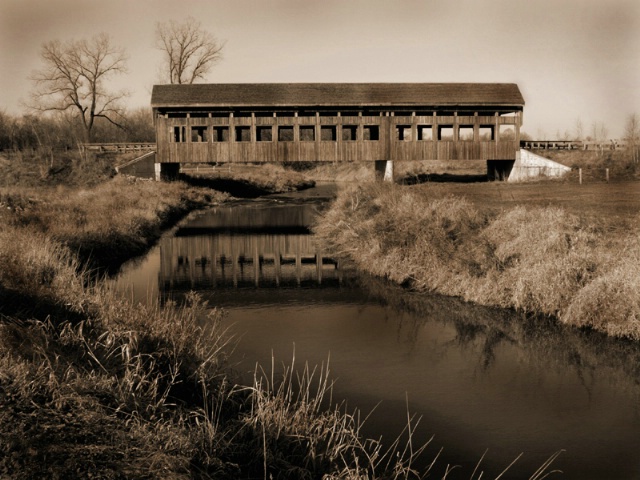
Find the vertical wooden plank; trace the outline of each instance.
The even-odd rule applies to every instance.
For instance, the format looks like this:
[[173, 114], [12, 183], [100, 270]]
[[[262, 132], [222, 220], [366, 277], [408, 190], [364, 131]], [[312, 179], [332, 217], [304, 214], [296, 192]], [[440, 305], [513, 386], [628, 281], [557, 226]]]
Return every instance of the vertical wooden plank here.
[[476, 112], [478, 111], [474, 112], [473, 135], [473, 141], [479, 145], [480, 139], [479, 131], [480, 127], [478, 112]]
[[459, 129], [458, 112], [454, 110], [453, 127], [453, 142], [458, 142], [459, 140]]
[[[437, 112], [433, 110], [432, 117], [433, 117], [432, 124], [432, 139], [433, 143], [438, 141], [438, 119]], [[435, 152], [434, 159], [438, 159], [437, 152], [437, 144], [438, 143], [434, 143]]]
[[315, 157], [316, 162], [320, 160], [320, 136], [321, 132], [320, 123], [320, 112], [316, 110], [315, 115], [315, 140], [314, 145]]
[[274, 261], [275, 275], [276, 285], [278, 286], [280, 285], [281, 267], [281, 254], [279, 246], [279, 241], [276, 245], [276, 248], [274, 254]]
[[254, 273], [254, 277], [255, 287], [259, 287], [260, 266], [259, 253], [258, 243], [256, 239], [254, 237], [253, 241], [254, 245], [253, 252]]
[[250, 138], [250, 158], [244, 160], [257, 160], [256, 153], [256, 146], [257, 134], [256, 129], [255, 112], [251, 112]]

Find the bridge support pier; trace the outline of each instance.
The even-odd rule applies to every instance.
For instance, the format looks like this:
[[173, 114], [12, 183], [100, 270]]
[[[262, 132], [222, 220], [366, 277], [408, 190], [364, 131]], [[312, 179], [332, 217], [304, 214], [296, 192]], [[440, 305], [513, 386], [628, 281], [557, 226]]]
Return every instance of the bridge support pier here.
[[180, 168], [180, 163], [155, 163], [155, 178], [157, 182], [161, 180], [166, 181], [170, 181], [178, 179]]
[[394, 176], [394, 166], [392, 160], [375, 160], [375, 175], [376, 181], [393, 182]]

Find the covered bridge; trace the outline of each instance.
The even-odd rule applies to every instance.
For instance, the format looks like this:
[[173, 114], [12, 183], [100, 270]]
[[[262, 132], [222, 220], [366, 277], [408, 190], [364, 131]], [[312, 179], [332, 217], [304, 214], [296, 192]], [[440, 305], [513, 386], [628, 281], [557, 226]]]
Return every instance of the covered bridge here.
[[151, 100], [157, 135], [157, 170], [168, 177], [177, 174], [181, 163], [243, 163], [313, 161], [348, 162], [376, 162], [377, 171], [389, 171], [393, 161], [422, 160], [487, 160], [489, 173], [503, 162], [514, 163], [519, 146], [524, 100], [517, 84], [486, 83], [262, 83], [258, 84], [222, 84], [154, 85]]

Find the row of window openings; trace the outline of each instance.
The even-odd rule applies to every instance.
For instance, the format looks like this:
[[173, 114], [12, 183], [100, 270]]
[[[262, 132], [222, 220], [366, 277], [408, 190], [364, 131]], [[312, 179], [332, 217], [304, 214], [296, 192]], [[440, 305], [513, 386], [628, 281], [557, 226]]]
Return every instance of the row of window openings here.
[[[458, 117], [467, 116], [494, 116], [496, 113], [501, 116], [517, 116], [516, 112], [474, 111], [438, 111], [427, 110], [423, 111], [396, 111], [392, 112], [384, 111], [326, 111], [318, 112], [319, 117], [335, 117], [339, 114], [343, 117], [355, 117], [362, 116], [369, 117], [386, 116], [390, 115], [395, 116], [435, 116], [452, 116], [457, 115]], [[188, 114], [185, 112], [170, 112], [166, 114], [168, 118], [205, 118], [209, 117], [216, 118], [228, 118], [231, 112], [191, 112]], [[257, 118], [274, 117], [316, 117], [316, 111], [280, 112], [267, 112], [253, 112], [253, 116]], [[237, 118], [248, 118], [252, 116], [252, 112], [234, 112], [233, 116]]]
[[[192, 143], [208, 142], [209, 128], [205, 126], [192, 126], [190, 139]], [[255, 126], [256, 142], [273, 142], [273, 126]], [[277, 142], [294, 142], [294, 126], [277, 126]], [[412, 141], [413, 130], [411, 125], [395, 125], [395, 139], [401, 141]], [[340, 127], [342, 141], [357, 141], [358, 132], [358, 125], [344, 125]], [[212, 142], [229, 142], [229, 127], [222, 126], [220, 127], [212, 127]], [[433, 125], [417, 125], [416, 129], [417, 141], [423, 141], [433, 140]], [[337, 126], [320, 126], [320, 141], [337, 141]], [[379, 141], [379, 125], [364, 125], [363, 130], [363, 141]], [[307, 141], [311, 142], [315, 141], [316, 133], [315, 126], [299, 126], [299, 140], [303, 142]], [[495, 140], [495, 127], [491, 125], [478, 127], [478, 141], [490, 141]], [[237, 142], [251, 142], [251, 126], [235, 126], [235, 138]], [[445, 141], [454, 139], [454, 126], [438, 125], [437, 130], [437, 140]], [[170, 132], [172, 142], [186, 142], [187, 126], [174, 126]], [[458, 126], [458, 140], [474, 141], [474, 126]], [[516, 138], [512, 127], [500, 125], [500, 139], [509, 140]]]

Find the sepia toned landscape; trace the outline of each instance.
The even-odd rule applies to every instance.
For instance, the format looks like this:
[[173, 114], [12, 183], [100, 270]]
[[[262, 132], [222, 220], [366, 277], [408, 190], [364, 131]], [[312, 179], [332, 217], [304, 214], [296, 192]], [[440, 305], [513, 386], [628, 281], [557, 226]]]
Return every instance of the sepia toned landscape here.
[[[640, 142], [637, 56], [639, 8], [631, 1], [554, 3], [546, 0], [518, 6], [499, 0], [450, 6], [434, 2], [266, 2], [138, 2], [1, 1], [3, 75], [0, 100], [0, 478], [397, 479], [640, 479]], [[519, 27], [518, 39], [495, 41], [511, 25]]]

